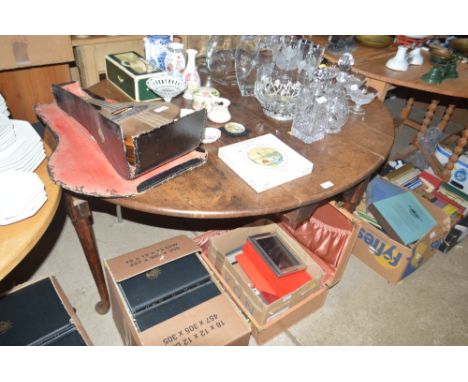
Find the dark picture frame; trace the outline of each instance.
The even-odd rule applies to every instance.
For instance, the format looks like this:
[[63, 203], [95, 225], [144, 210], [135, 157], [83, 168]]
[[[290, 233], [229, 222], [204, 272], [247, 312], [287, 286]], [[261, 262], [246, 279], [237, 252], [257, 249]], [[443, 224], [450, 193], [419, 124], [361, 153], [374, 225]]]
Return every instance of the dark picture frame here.
[[306, 266], [299, 258], [294, 255], [292, 251], [276, 234], [269, 233], [255, 235], [249, 236], [247, 240], [251, 243], [254, 248], [265, 261], [278, 278], [301, 270], [305, 270]]

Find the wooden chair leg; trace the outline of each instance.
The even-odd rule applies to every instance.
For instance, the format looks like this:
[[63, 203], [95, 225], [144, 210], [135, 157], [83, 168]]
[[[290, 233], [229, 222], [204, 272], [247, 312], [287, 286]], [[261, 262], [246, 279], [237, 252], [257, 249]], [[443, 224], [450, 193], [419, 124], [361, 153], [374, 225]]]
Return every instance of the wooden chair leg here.
[[456, 106], [454, 102], [453, 104], [449, 104], [449, 105], [445, 111], [443, 116], [438, 126], [437, 127], [439, 130], [443, 132], [448, 124], [448, 123], [450, 120]]
[[396, 127], [398, 128], [402, 128], [405, 124], [408, 119], [409, 119], [409, 115], [414, 104], [414, 99], [413, 97], [409, 97], [405, 105], [401, 111], [400, 114], [400, 118]]
[[443, 180], [447, 182], [451, 176], [451, 172], [453, 169], [460, 156], [463, 152], [464, 148], [467, 144], [468, 140], [468, 123], [467, 123], [459, 139], [458, 140], [457, 145], [454, 149], [452, 154], [445, 166], [443, 172], [442, 176]]

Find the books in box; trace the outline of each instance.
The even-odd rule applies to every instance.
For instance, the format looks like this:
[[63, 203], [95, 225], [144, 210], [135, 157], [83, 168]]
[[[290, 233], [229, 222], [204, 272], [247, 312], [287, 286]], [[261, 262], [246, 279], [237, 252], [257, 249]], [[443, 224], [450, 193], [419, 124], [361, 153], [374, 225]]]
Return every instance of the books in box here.
[[211, 280], [210, 275], [201, 263], [195, 253], [173, 261], [130, 278], [118, 283], [120, 289], [133, 316], [135, 324], [139, 330], [143, 331], [175, 316], [220, 294], [219, 290]]
[[369, 206], [369, 210], [372, 214], [382, 226], [386, 233], [395, 240], [405, 245], [410, 244], [418, 240], [423, 236], [431, 229], [438, 224], [433, 217], [411, 192], [405, 192], [376, 202]]
[[83, 329], [56, 280], [52, 276], [33, 283], [22, 286], [10, 293], [0, 297], [0, 346], [85, 346], [89, 343], [89, 339]]
[[218, 152], [218, 156], [222, 160], [251, 187], [257, 192], [261, 192], [293, 180], [311, 173], [313, 168], [313, 164], [272, 134], [268, 134], [230, 145], [221, 147]]

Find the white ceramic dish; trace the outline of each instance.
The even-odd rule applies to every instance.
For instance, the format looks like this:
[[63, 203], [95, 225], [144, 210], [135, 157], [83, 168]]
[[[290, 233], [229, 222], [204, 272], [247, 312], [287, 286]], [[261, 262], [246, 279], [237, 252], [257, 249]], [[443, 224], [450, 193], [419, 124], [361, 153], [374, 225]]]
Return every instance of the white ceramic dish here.
[[2, 186], [0, 189], [0, 225], [10, 224], [17, 221], [22, 220], [35, 214], [45, 202], [47, 197], [43, 183], [36, 173], [19, 171], [8, 171], [0, 173], [0, 182]]
[[210, 127], [206, 127], [204, 131], [204, 136], [202, 140], [202, 143], [207, 144], [212, 143], [216, 141], [220, 138], [221, 134], [221, 132], [218, 128]]

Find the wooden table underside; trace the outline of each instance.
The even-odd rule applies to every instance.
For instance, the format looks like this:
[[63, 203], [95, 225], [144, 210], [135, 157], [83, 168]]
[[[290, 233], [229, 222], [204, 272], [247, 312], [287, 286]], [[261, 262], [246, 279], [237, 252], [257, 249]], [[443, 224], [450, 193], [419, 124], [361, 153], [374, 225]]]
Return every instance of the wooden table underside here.
[[[202, 219], [212, 218], [218, 219], [259, 216], [282, 213], [286, 213], [286, 219], [294, 223], [309, 216], [315, 205], [356, 186], [357, 194], [362, 194], [369, 176], [386, 160], [394, 141], [394, 132], [391, 115], [385, 106], [378, 99], [366, 107], [367, 112], [364, 120], [350, 119], [340, 134], [326, 136], [324, 140], [307, 145], [289, 134], [291, 123], [277, 122], [266, 117], [254, 97], [240, 97], [237, 87], [226, 87], [214, 84], [223, 96], [231, 100], [230, 112], [234, 121], [244, 124], [249, 131], [249, 135], [241, 138], [222, 137], [218, 142], [203, 146], [208, 152], [208, 162], [203, 166], [177, 177], [142, 194], [131, 198], [105, 199], [110, 203], [153, 214]], [[219, 147], [271, 132], [298, 152], [313, 162], [314, 166], [312, 174], [258, 194], [216, 156]], [[109, 308], [109, 302], [90, 219], [91, 213], [86, 198], [66, 192], [66, 197], [68, 212], [75, 226], [95, 279], [101, 298], [95, 309], [104, 314]], [[121, 101], [128, 99], [106, 80], [90, 88], [94, 93]], [[191, 103], [178, 96], [173, 102], [184, 108], [189, 108]], [[350, 192], [348, 208], [352, 209], [360, 196]], [[320, 186], [328, 180], [335, 185], [326, 190]], [[206, 126], [221, 126], [208, 121]]]

